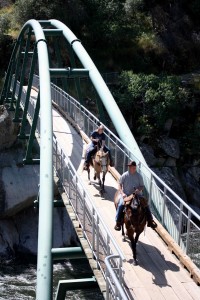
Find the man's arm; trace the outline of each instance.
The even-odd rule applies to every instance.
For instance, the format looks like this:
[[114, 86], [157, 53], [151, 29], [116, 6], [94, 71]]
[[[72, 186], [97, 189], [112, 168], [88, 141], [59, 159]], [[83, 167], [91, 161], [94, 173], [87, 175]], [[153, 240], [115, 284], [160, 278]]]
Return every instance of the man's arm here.
[[123, 191], [123, 185], [120, 183], [119, 182], [118, 189], [124, 200], [127, 196]]
[[96, 132], [95, 131], [93, 132], [92, 133], [90, 138], [92, 142], [94, 142], [98, 143], [99, 139], [97, 138], [96, 137]]
[[142, 176], [138, 173], [137, 174], [139, 178], [139, 185], [135, 191], [136, 194], [141, 194], [144, 188], [144, 184]]

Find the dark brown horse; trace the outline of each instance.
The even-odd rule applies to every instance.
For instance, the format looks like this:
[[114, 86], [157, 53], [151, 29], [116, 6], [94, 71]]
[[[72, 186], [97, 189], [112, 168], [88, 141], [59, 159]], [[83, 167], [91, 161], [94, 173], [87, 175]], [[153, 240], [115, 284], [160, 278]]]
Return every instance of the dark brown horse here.
[[[96, 152], [96, 153], [91, 159], [90, 164], [89, 162], [89, 167], [87, 168], [88, 176], [89, 183], [91, 184], [90, 177], [90, 167], [91, 165], [94, 169], [94, 180], [98, 179], [98, 182], [100, 186], [100, 194], [103, 194], [105, 191], [104, 187], [105, 177], [108, 170], [108, 167], [110, 163], [109, 154], [107, 151], [106, 153], [101, 149]], [[101, 179], [101, 175], [102, 173], [102, 177]]]
[[[137, 260], [136, 245], [140, 235], [144, 230], [146, 223], [145, 207], [147, 206], [147, 199], [142, 196], [139, 196], [135, 194], [134, 194], [126, 198], [130, 201], [126, 202], [123, 220], [122, 225], [122, 234], [124, 237], [124, 229], [123, 224], [125, 224], [126, 228], [126, 233], [129, 238], [131, 242], [131, 246], [133, 254], [134, 265], [137, 265]], [[117, 191], [115, 195], [114, 202], [116, 208], [117, 208], [119, 200], [119, 191]]]

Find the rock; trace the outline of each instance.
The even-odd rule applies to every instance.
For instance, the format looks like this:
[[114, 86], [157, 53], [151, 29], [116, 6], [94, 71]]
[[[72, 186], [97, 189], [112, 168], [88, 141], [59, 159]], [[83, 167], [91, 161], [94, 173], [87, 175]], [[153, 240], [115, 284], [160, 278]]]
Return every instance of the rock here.
[[171, 119], [167, 119], [167, 120], [164, 125], [164, 132], [168, 135], [171, 129], [173, 122], [173, 120]]
[[12, 122], [12, 118], [14, 117], [14, 113], [12, 112], [8, 112], [6, 108], [5, 107], [1, 105], [0, 108], [0, 150], [3, 149], [11, 147], [16, 140], [19, 128], [19, 125], [16, 123]]
[[[174, 171], [173, 173], [172, 169], [173, 168], [166, 167], [162, 167], [164, 168], [152, 168], [152, 169], [165, 183], [167, 185], [181, 198], [185, 201], [187, 202], [187, 199], [185, 193], [183, 189], [180, 181], [176, 173], [176, 168], [173, 169]], [[173, 201], [177, 204], [179, 204], [174, 196], [168, 194]], [[158, 186], [159, 186], [163, 189], [162, 185], [157, 182]]]
[[196, 181], [200, 184], [200, 167], [196, 166], [190, 168], [188, 168], [188, 172], [194, 177]]
[[14, 220], [0, 220], [0, 256], [9, 258], [10, 256], [14, 255], [15, 251], [15, 245], [19, 244], [19, 235], [16, 227], [13, 221]]
[[21, 210], [26, 207], [30, 206], [37, 197], [39, 189], [38, 187], [39, 181], [39, 166], [29, 166], [31, 165], [21, 168], [17, 168], [19, 167], [13, 166], [8, 168], [4, 168], [2, 174], [2, 179], [4, 183], [6, 198], [5, 200], [6, 204], [4, 211], [0, 213], [5, 216], [9, 216], [14, 215]]
[[[7, 218], [6, 220], [0, 220], [0, 256], [2, 257], [9, 258], [15, 255], [15, 251], [23, 253], [28, 253], [33, 255], [37, 255], [38, 239], [38, 211], [36, 212], [33, 207], [33, 206], [23, 211], [22, 211], [15, 216], [11, 218]], [[53, 233], [53, 248], [66, 247], [72, 245], [79, 245], [78, 239], [70, 219], [67, 214], [65, 208], [54, 208], [53, 213], [53, 221], [54, 226]]]
[[172, 157], [168, 157], [165, 161], [164, 166], [169, 167], [176, 167], [176, 159]]
[[39, 165], [21, 165], [18, 163], [23, 161], [23, 150], [19, 148], [15, 150], [11, 149], [0, 153], [0, 184], [1, 194], [0, 217], [6, 217], [14, 215], [18, 212], [26, 207], [30, 206], [37, 197], [39, 188], [38, 189], [39, 179]]
[[182, 172], [182, 179], [184, 188], [187, 195], [187, 198], [189, 203], [197, 206], [198, 208], [199, 206], [199, 201], [200, 189], [200, 185], [199, 183], [193, 175], [193, 169], [191, 172], [191, 169], [187, 169]]
[[162, 138], [159, 143], [159, 145], [164, 151], [167, 155], [177, 159], [180, 157], [180, 150], [178, 142], [176, 139], [172, 139], [167, 137], [162, 137]]
[[141, 143], [140, 146], [140, 150], [141, 150], [148, 165], [148, 166], [152, 167], [150, 166], [155, 166], [157, 160], [155, 156], [154, 157], [154, 152], [152, 147], [150, 145], [143, 143]]
[[166, 158], [162, 157], [158, 157], [160, 158], [157, 158], [156, 163], [157, 164], [153, 167], [157, 167], [155, 166], [159, 167], [163, 167], [165, 164]]

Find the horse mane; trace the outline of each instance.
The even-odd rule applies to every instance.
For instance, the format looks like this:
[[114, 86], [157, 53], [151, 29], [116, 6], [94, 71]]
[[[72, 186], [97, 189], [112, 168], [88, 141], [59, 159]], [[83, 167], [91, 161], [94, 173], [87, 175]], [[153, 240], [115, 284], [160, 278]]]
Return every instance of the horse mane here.
[[139, 196], [140, 203], [143, 208], [147, 207], [148, 206], [148, 202], [147, 198], [143, 197], [144, 196]]

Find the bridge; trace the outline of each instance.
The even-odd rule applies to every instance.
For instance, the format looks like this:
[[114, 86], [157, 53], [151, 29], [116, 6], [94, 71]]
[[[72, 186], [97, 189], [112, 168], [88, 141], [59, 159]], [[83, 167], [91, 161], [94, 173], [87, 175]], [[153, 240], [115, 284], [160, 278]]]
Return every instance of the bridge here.
[[[24, 159], [24, 164], [40, 164], [40, 177], [38, 198], [36, 202], [39, 206], [38, 254], [36, 299], [52, 299], [52, 262], [57, 259], [87, 257], [94, 273], [94, 277], [85, 279], [59, 281], [55, 299], [65, 299], [66, 290], [93, 287], [97, 281], [106, 299], [173, 299], [199, 299], [200, 269], [200, 229], [197, 224], [196, 220], [200, 221], [200, 217], [149, 168], [132, 134], [102, 77], [78, 38], [63, 24], [56, 20], [43, 21], [29, 20], [22, 28], [13, 51], [8, 68], [1, 96], [1, 104], [5, 104], [15, 115], [13, 121], [20, 123], [19, 138], [27, 140], [27, 148]], [[144, 180], [145, 192], [158, 223], [157, 231], [147, 228], [138, 243], [138, 266], [133, 266], [130, 245], [122, 240], [121, 234], [113, 230], [115, 214], [113, 199], [120, 174], [126, 170], [126, 163], [133, 158], [137, 163], [138, 169]], [[91, 132], [104, 120], [104, 110], [104, 106], [111, 120], [116, 133], [112, 132], [105, 123], [106, 142], [114, 156], [115, 167], [110, 167], [109, 172], [106, 176], [106, 192], [102, 198], [99, 194], [99, 188], [94, 181], [89, 186], [86, 172], [82, 171], [84, 151]], [[64, 205], [72, 221], [80, 241], [81, 247], [52, 249], [53, 207], [57, 205]], [[84, 91], [90, 88], [82, 86], [84, 77], [92, 87], [93, 95], [96, 95], [98, 118], [84, 106]], [[56, 177], [62, 197], [62, 203], [54, 199], [53, 182]], [[33, 149], [35, 138], [40, 146], [40, 157], [34, 157]], [[70, 64], [65, 66], [60, 44], [64, 45]], [[27, 135], [27, 119], [31, 126]]]

